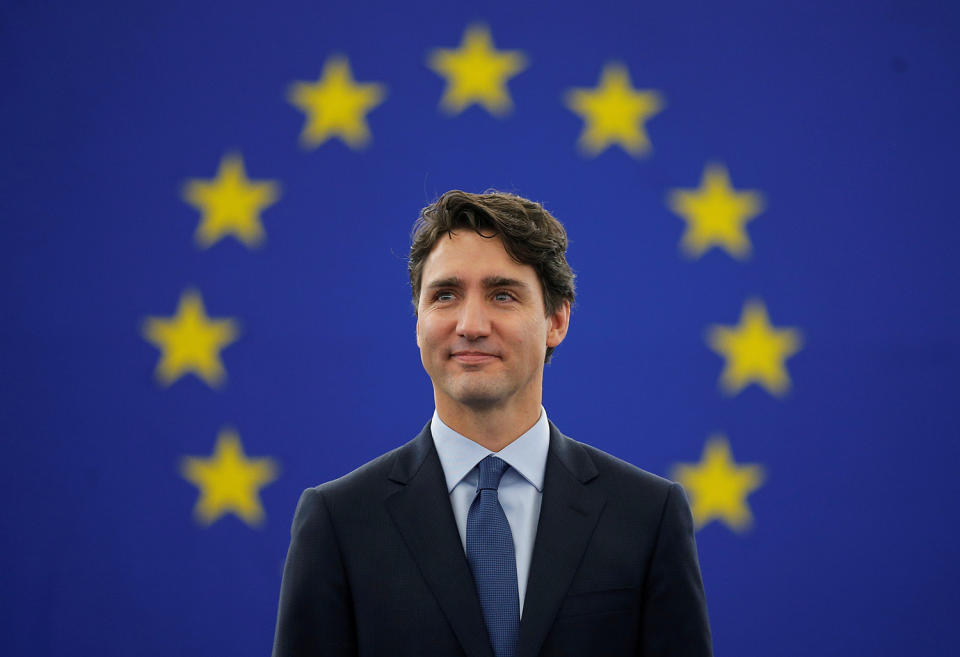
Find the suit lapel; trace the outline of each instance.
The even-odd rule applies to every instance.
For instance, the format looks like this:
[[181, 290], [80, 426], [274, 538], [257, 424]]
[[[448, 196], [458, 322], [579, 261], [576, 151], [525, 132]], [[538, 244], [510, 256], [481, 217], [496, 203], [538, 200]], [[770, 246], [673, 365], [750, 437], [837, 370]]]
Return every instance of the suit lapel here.
[[488, 637], [482, 621], [482, 612], [454, 518], [440, 462], [435, 449], [428, 424], [418, 437], [399, 450], [389, 479], [404, 485], [385, 500], [387, 509], [408, 546], [425, 580], [432, 591], [468, 657], [493, 657]]
[[585, 484], [597, 476], [598, 472], [588, 454], [579, 444], [560, 433], [550, 422], [550, 446], [547, 459], [539, 523], [533, 552], [516, 653], [516, 657], [536, 657], [572, 581], [605, 502], [603, 495]]

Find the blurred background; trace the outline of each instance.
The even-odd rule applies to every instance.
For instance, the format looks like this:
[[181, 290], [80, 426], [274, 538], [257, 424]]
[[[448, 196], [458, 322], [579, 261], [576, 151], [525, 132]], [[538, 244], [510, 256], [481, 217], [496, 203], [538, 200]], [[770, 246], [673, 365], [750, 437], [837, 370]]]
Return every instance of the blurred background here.
[[433, 412], [431, 385], [419, 362], [405, 261], [410, 229], [420, 209], [448, 189], [511, 191], [542, 202], [568, 229], [579, 291], [569, 334], [545, 372], [544, 406], [562, 432], [685, 485], [693, 510], [717, 655], [944, 654], [956, 614], [960, 329], [957, 277], [958, 5], [934, 1], [677, 2], [501, 3], [5, 3], [0, 11], [1, 275], [0, 367], [2, 652], [11, 655], [266, 655], [271, 647], [280, 581], [294, 507], [302, 489], [335, 478], [415, 436]]

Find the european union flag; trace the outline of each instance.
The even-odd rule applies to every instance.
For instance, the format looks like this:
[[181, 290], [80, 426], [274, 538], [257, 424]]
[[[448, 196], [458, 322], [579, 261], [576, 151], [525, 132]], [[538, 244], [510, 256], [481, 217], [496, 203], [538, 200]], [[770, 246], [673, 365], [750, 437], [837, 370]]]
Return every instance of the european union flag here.
[[418, 210], [448, 189], [511, 191], [542, 202], [566, 227], [579, 290], [568, 336], [545, 371], [544, 407], [565, 433], [683, 484], [692, 508], [717, 655], [938, 655], [950, 652], [959, 578], [954, 505], [960, 497], [957, 369], [960, 365], [955, 182], [960, 100], [959, 6], [946, 2], [617, 2], [461, 5], [432, 1], [421, 3], [8, 3], [0, 12], [3, 258], [0, 400], [3, 583], [2, 652], [11, 655], [263, 655], [270, 650], [291, 516], [302, 489], [335, 478], [413, 437], [433, 412], [430, 382], [419, 363], [405, 259]]

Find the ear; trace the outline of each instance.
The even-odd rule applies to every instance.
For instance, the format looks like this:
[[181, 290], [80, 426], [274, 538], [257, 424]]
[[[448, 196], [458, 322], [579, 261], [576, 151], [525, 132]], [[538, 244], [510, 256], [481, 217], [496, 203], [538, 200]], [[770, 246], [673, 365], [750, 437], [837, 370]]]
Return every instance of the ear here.
[[416, 328], [415, 326], [416, 336], [416, 342], [419, 349], [420, 347], [420, 331], [419, 312], [417, 315]]
[[546, 340], [547, 347], [557, 347], [563, 340], [568, 331], [571, 311], [569, 300], [564, 299], [555, 311], [547, 317], [548, 325]]

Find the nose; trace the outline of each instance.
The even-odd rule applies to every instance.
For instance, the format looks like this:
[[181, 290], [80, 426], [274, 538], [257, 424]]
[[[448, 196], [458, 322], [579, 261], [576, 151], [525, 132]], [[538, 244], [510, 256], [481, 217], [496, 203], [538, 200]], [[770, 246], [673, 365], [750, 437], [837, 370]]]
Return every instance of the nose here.
[[487, 336], [490, 332], [490, 322], [486, 307], [483, 299], [476, 295], [469, 295], [460, 306], [460, 314], [458, 319], [457, 330], [458, 335], [467, 339], [472, 340]]

